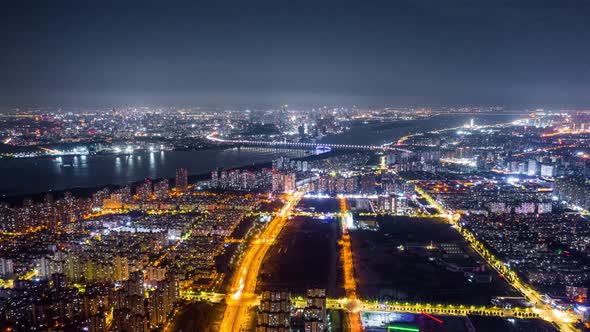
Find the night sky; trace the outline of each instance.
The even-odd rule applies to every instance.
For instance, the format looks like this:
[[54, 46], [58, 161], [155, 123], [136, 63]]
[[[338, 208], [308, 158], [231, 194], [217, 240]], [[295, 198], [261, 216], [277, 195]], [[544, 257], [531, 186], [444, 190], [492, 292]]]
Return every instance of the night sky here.
[[0, 11], [0, 106], [100, 106], [125, 105], [196, 106], [201, 105], [266, 107], [286, 103], [298, 105], [443, 106], [481, 105], [505, 105], [511, 107], [590, 108], [590, 1], [507, 1], [400, 0], [328, 1], [169, 1], [24, 1], [2, 1]]

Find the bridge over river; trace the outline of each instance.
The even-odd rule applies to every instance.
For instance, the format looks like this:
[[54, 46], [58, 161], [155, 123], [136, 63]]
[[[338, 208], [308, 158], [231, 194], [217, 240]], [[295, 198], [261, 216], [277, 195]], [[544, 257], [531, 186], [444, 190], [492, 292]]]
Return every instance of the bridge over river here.
[[312, 148], [318, 149], [325, 148], [340, 150], [363, 150], [382, 151], [389, 152], [387, 151], [411, 152], [410, 150], [404, 149], [397, 146], [389, 145], [366, 145], [344, 144], [320, 143], [302, 143], [298, 142], [276, 141], [241, 140], [225, 139], [217, 137], [217, 133], [215, 132], [205, 137], [209, 140], [217, 143], [221, 143], [238, 145], [261, 146], [284, 147], [307, 149]]

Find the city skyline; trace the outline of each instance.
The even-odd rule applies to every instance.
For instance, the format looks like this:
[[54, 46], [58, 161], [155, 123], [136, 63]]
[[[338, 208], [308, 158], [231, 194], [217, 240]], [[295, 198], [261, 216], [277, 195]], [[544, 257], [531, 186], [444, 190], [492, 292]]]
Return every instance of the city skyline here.
[[54, 2], [14, 2], [0, 5], [0, 178], [0, 331], [171, 332], [590, 332], [590, 60], [590, 0], [514, 0], [236, 1], [115, 1], [85, 2], [65, 0]]
[[245, 331], [306, 330], [312, 332], [341, 331], [486, 331], [489, 326], [501, 331], [587, 331], [590, 327], [588, 292], [590, 287], [589, 166], [590, 111], [544, 111], [492, 114], [480, 108], [443, 110], [322, 108], [317, 110], [297, 110], [284, 107], [278, 110], [207, 111], [134, 109], [129, 111], [107, 110], [86, 112], [18, 111], [2, 114], [0, 156], [3, 195], [0, 205], [0, 328], [44, 330], [50, 327], [94, 331]]

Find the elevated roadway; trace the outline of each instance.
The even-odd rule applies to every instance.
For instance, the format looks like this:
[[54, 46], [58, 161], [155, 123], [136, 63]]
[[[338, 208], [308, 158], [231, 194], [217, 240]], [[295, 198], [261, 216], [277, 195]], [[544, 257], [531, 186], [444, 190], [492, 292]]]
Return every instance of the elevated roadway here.
[[306, 148], [322, 148], [324, 147], [332, 149], [345, 150], [358, 150], [381, 151], [397, 151], [410, 153], [411, 151], [398, 146], [388, 145], [368, 145], [346, 144], [318, 143], [301, 143], [297, 142], [275, 141], [244, 140], [224, 139], [217, 137], [217, 132], [214, 132], [206, 137], [208, 140], [219, 143], [242, 145], [263, 146], [279, 147]]

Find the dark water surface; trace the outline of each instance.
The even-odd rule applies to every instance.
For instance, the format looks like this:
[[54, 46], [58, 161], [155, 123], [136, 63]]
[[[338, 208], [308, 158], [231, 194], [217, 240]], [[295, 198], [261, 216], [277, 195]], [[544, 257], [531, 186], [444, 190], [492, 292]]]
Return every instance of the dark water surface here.
[[[112, 184], [124, 184], [139, 181], [145, 178], [155, 178], [174, 177], [176, 168], [186, 167], [191, 175], [206, 173], [217, 167], [236, 167], [269, 161], [281, 155], [304, 156], [303, 152], [292, 150], [277, 150], [254, 148], [186, 151], [172, 151], [149, 153], [138, 153], [128, 156], [104, 155], [80, 156], [68, 156], [61, 159], [47, 158], [0, 159], [0, 195], [6, 196], [63, 190], [74, 188], [97, 187]], [[324, 138], [323, 143], [378, 144], [394, 141], [407, 134], [463, 125], [474, 117], [476, 124], [485, 124], [509, 122], [523, 116], [509, 115], [461, 115], [438, 116], [423, 120], [357, 126], [343, 134]]]

